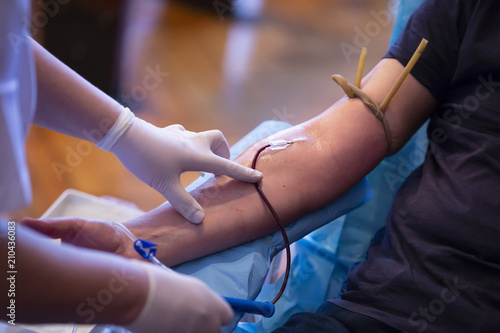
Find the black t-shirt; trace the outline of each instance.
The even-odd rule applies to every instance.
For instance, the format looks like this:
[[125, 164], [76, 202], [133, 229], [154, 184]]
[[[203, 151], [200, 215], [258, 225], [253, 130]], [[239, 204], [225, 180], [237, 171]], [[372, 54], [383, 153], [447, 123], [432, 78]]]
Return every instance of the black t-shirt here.
[[397, 194], [385, 227], [376, 234], [369, 249], [366, 261], [353, 267], [340, 298], [331, 301], [345, 308], [370, 316], [403, 331], [414, 332], [500, 332], [500, 0], [432, 0], [426, 2], [414, 13], [404, 31], [386, 56], [395, 58], [405, 66], [422, 38], [429, 39], [429, 44], [412, 72], [413, 76], [430, 91], [438, 103], [428, 128], [429, 146], [423, 164], [410, 175]]

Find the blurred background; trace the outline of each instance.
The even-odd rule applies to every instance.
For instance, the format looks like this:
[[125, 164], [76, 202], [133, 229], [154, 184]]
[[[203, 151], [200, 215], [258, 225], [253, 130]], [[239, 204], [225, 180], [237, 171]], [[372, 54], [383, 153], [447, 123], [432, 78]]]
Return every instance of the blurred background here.
[[[52, 53], [91, 82], [134, 111], [136, 115], [158, 126], [180, 123], [190, 131], [221, 129], [231, 146], [264, 120], [282, 120], [296, 125], [322, 112], [344, 94], [331, 80], [331, 74], [339, 73], [353, 82], [361, 46], [369, 47], [365, 73], [369, 71], [385, 53], [389, 42], [397, 2], [388, 0], [200, 0], [178, 1], [144, 0], [42, 0], [33, 2], [32, 35]], [[72, 188], [99, 196], [111, 196], [128, 201], [147, 211], [164, 202], [163, 197], [130, 174], [111, 153], [103, 152], [88, 143], [33, 126], [28, 137], [27, 152], [33, 190], [33, 205], [12, 213], [10, 218], [19, 219], [25, 216], [39, 217], [65, 189]], [[196, 178], [196, 172], [182, 175], [182, 181], [185, 186]]]

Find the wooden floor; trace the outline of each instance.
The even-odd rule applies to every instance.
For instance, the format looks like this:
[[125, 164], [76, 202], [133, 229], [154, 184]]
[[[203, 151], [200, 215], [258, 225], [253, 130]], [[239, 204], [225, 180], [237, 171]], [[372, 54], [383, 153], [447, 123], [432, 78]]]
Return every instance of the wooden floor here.
[[[159, 126], [180, 123], [190, 130], [199, 131], [217, 128], [222, 130], [231, 144], [264, 120], [277, 119], [297, 124], [318, 114], [342, 96], [342, 92], [330, 79], [331, 74], [338, 73], [353, 81], [357, 62], [357, 54], [346, 55], [340, 45], [356, 47], [356, 42], [367, 43], [369, 48], [366, 70], [370, 69], [384, 54], [388, 44], [392, 23], [387, 24], [372, 14], [388, 8], [389, 0], [306, 0], [234, 1], [233, 7], [201, 10], [190, 6], [153, 0], [133, 1], [135, 8], [129, 8], [127, 29], [123, 32], [127, 41], [122, 50], [120, 82], [123, 95], [135, 95], [138, 104], [137, 115]], [[27, 151], [33, 189], [33, 205], [11, 214], [14, 218], [39, 217], [66, 188], [73, 188], [100, 196], [107, 195], [133, 202], [144, 210], [150, 210], [163, 202], [163, 197], [139, 181], [124, 168], [115, 157], [79, 140], [38, 128], [33, 126], [28, 138]], [[156, 88], [140, 95], [143, 79], [150, 71], [156, 69], [169, 75], [162, 78]], [[186, 186], [196, 175], [188, 174], [181, 177]], [[238, 19], [230, 17], [230, 13], [246, 13], [247, 17]], [[364, 41], [360, 36], [359, 31], [366, 32]], [[255, 8], [244, 8], [251, 3]]]

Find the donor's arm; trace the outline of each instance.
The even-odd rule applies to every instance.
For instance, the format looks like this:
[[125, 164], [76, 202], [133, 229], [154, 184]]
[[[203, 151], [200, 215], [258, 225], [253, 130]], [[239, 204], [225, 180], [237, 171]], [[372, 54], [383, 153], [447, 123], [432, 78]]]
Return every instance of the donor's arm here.
[[[264, 150], [257, 162], [257, 169], [263, 172], [262, 189], [285, 225], [304, 215], [336, 199], [372, 170], [386, 156], [397, 152], [434, 110], [436, 103], [429, 91], [413, 77], [409, 75], [384, 113], [391, 131], [392, 148], [387, 152], [387, 140], [382, 124], [360, 100], [343, 98], [318, 116], [306, 122], [271, 136], [252, 145], [235, 160], [249, 167], [257, 150], [272, 139], [300, 140], [283, 150]], [[199, 225], [190, 224], [167, 203], [125, 224], [139, 238], [147, 239], [159, 244], [157, 257], [168, 265], [174, 265], [261, 237], [278, 229], [273, 217], [252, 185], [223, 176], [213, 178], [191, 193], [207, 212], [204, 221]], [[136, 256], [130, 242], [121, 232], [110, 225], [78, 219], [56, 220], [26, 220], [27, 225], [48, 235], [85, 247], [100, 248], [99, 236], [94, 229], [107, 229], [105, 250], [131, 257]], [[395, 59], [383, 59], [363, 80], [361, 87], [376, 103], [380, 104], [403, 69], [402, 65]], [[109, 238], [115, 239], [110, 246]]]

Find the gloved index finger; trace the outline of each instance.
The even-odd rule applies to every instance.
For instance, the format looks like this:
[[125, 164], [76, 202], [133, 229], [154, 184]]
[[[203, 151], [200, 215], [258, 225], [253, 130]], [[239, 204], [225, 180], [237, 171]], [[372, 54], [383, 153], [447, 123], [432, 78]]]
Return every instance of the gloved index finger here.
[[223, 174], [235, 179], [252, 183], [258, 182], [263, 178], [263, 174], [259, 171], [246, 167], [236, 162], [224, 158], [219, 156], [213, 155], [208, 162], [204, 165], [205, 167], [203, 171], [211, 172], [217, 175]]

